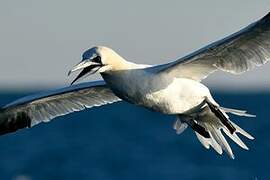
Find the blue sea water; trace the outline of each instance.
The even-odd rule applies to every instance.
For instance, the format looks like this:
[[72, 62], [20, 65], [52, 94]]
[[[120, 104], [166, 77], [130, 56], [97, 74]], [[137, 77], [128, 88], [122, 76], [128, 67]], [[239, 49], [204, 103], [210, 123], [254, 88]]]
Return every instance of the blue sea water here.
[[[204, 149], [195, 136], [191, 129], [186, 130], [183, 134], [177, 136], [172, 127], [175, 117], [154, 112], [123, 102], [108, 105], [101, 108], [95, 108], [57, 118], [51, 122], [38, 125], [30, 129], [26, 129], [0, 137], [0, 180], [72, 180], [76, 179], [85, 180], [93, 179], [104, 180], [144, 180], [197, 180], [243, 180], [253, 180], [270, 179], [270, 140], [270, 121], [269, 117], [270, 105], [270, 93], [228, 94], [215, 92], [214, 97], [220, 104], [226, 107], [245, 109], [256, 114], [257, 118], [243, 118], [235, 116], [231, 118], [244, 129], [251, 133], [256, 139], [252, 141], [241, 137], [251, 150], [245, 151], [229, 140], [237, 159], [232, 160], [225, 153], [222, 157], [216, 153], [212, 149], [208, 150]], [[0, 104], [3, 105], [27, 93], [9, 93], [1, 92], [0, 97]]]

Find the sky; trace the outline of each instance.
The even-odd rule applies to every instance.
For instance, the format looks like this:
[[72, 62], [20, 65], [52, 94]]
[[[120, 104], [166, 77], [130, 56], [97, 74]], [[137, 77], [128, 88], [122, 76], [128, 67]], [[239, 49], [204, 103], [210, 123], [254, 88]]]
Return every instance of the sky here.
[[[129, 61], [147, 64], [158, 64], [173, 61], [216, 40], [220, 39], [242, 28], [267, 14], [270, 8], [269, 0], [256, 1], [252, 0], [232, 0], [220, 1], [210, 0], [198, 1], [194, 0], [182, 1], [162, 1], [148, 0], [125, 1], [79, 0], [75, 1], [59, 0], [26, 0], [22, 1], [16, 0], [0, 0], [0, 7], [0, 84], [0, 88], [28, 89], [50, 87], [58, 87], [69, 84], [75, 76], [67, 77], [67, 73], [73, 65], [79, 62], [83, 51], [96, 45], [109, 46]], [[225, 73], [215, 73], [203, 82], [213, 88], [229, 91], [234, 90], [263, 90], [270, 91], [270, 62], [264, 66], [240, 76], [235, 76]], [[86, 79], [88, 81], [99, 77], [94, 76]]]

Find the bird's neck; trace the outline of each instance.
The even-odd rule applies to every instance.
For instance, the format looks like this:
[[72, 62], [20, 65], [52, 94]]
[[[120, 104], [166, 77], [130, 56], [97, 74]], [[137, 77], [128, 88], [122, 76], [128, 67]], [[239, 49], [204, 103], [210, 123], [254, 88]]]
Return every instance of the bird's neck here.
[[112, 62], [114, 63], [111, 66], [111, 71], [119, 71], [128, 70], [137, 69], [141, 69], [145, 68], [150, 67], [150, 65], [140, 64], [134, 63], [126, 60], [122, 57], [115, 53], [114, 55], [110, 57]]

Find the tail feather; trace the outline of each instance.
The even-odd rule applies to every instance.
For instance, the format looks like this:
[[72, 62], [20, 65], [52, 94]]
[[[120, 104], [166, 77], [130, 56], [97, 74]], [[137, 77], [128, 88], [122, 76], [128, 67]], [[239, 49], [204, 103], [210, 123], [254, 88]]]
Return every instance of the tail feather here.
[[228, 119], [228, 116], [219, 108], [220, 107], [215, 105], [207, 99], [206, 102], [211, 111], [222, 123], [230, 132], [231, 133], [233, 134], [236, 130], [234, 126], [232, 125]]
[[211, 133], [212, 138], [216, 140], [217, 142], [226, 153], [233, 159], [234, 159], [234, 155], [230, 146], [222, 134], [220, 130], [221, 129], [216, 129], [215, 127], [211, 126], [210, 126], [212, 130], [210, 131]]
[[205, 148], [208, 149], [210, 148], [210, 145], [218, 154], [222, 154], [222, 152], [223, 152], [221, 147], [216, 141], [214, 138], [206, 138], [200, 135], [199, 133], [195, 132], [198, 139]]
[[221, 107], [219, 108], [225, 112], [233, 114], [239, 116], [251, 117], [255, 117], [257, 116], [252, 114], [246, 113], [248, 112], [244, 110], [240, 110], [229, 108]]
[[[232, 134], [229, 130], [211, 110], [207, 105], [197, 117], [196, 122], [197, 120], [198, 124], [205, 128], [206, 131], [210, 133], [210, 138], [206, 138], [195, 132], [198, 139], [205, 148], [209, 149], [211, 145], [217, 153], [222, 154], [223, 151], [227, 153], [232, 159], [234, 159], [234, 155], [230, 146], [226, 140], [223, 134], [225, 134], [237, 144], [244, 149], [248, 150], [248, 148], [244, 142], [237, 136], [237, 132], [243, 135], [249, 139], [254, 139], [251, 135], [242, 129], [237, 125], [228, 119], [227, 119], [230, 124], [236, 129]], [[220, 112], [224, 113], [224, 117], [228, 117], [228, 116], [223, 108]], [[221, 132], [223, 131], [224, 133]]]
[[244, 136], [249, 139], [253, 140], [254, 137], [241, 128], [236, 124], [229, 119], [227, 113], [231, 113], [239, 116], [254, 117], [256, 116], [247, 113], [246, 111], [220, 107], [217, 103], [213, 103], [206, 98], [206, 105], [201, 109], [199, 113], [195, 113], [191, 115], [178, 115], [177, 120], [174, 125], [174, 129], [176, 130], [178, 134], [182, 133], [189, 125], [194, 131], [198, 139], [203, 146], [207, 149], [211, 147], [219, 154], [223, 154], [223, 151], [227, 153], [230, 158], [234, 159], [234, 155], [232, 150], [224, 135], [226, 135], [233, 141], [242, 148], [246, 150], [250, 150], [249, 149], [246, 144], [242, 141], [238, 135], [238, 133]]
[[223, 129], [223, 130], [227, 136], [231, 138], [234, 142], [244, 149], [249, 150], [249, 149], [243, 141], [238, 137], [236, 133], [232, 134], [226, 129]]
[[205, 148], [208, 149], [210, 148], [210, 144], [212, 147], [211, 143], [211, 139], [209, 138], [205, 138], [198, 133], [196, 131], [195, 133], [198, 139]]
[[241, 128], [236, 124], [232, 122], [231, 122], [236, 129], [236, 133], [237, 132], [241, 134], [251, 140], [252, 140], [256, 139], [251, 135]]

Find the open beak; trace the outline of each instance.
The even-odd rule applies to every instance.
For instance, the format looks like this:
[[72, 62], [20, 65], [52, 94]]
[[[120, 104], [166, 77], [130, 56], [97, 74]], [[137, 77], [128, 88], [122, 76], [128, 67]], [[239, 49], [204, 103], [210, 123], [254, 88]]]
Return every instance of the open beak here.
[[76, 65], [68, 72], [68, 76], [72, 73], [74, 72], [82, 69], [82, 70], [78, 75], [72, 82], [71, 85], [73, 84], [80, 79], [81, 79], [88, 76], [89, 75], [96, 73], [99, 69], [100, 67], [101, 69], [102, 64], [95, 62], [94, 63], [91, 59], [87, 59], [82, 61]]

